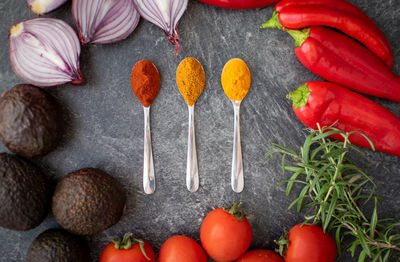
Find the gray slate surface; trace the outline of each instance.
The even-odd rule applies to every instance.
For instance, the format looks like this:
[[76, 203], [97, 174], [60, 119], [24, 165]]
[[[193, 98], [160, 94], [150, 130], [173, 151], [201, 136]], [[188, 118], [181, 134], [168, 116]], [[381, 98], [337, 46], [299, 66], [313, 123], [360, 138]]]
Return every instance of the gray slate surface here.
[[[148, 240], [157, 251], [166, 239], [175, 234], [185, 234], [199, 241], [199, 230], [203, 217], [214, 208], [228, 205], [234, 201], [243, 201], [254, 232], [252, 248], [274, 248], [273, 240], [278, 238], [284, 228], [288, 228], [301, 221], [301, 217], [287, 208], [294, 196], [285, 197], [284, 186], [277, 183], [283, 179], [278, 158], [267, 163], [264, 156], [273, 142], [297, 148], [304, 142], [306, 132], [303, 125], [297, 120], [285, 95], [306, 81], [319, 79], [300, 64], [293, 53], [293, 41], [288, 34], [275, 30], [260, 30], [259, 25], [271, 16], [273, 8], [240, 11], [220, 9], [191, 0], [188, 9], [179, 26], [182, 48], [178, 58], [174, 58], [174, 49], [158, 28], [143, 20], [131, 36], [124, 41], [112, 45], [83, 47], [81, 59], [82, 70], [88, 84], [78, 87], [66, 85], [47, 90], [58, 99], [65, 109], [67, 126], [63, 143], [52, 153], [35, 161], [55, 182], [71, 171], [86, 167], [98, 167], [110, 173], [122, 183], [128, 195], [127, 209], [121, 221], [113, 227], [100, 234], [87, 238], [91, 248], [93, 261], [97, 261], [102, 248], [112, 239], [128, 231]], [[152, 60], [162, 74], [162, 85], [159, 94], [152, 107], [152, 129], [157, 188], [155, 195], [147, 196], [142, 193], [141, 183], [143, 139], [143, 114], [141, 106], [131, 90], [129, 78], [131, 69], [135, 62], [144, 58]], [[220, 85], [220, 73], [225, 62], [234, 57], [240, 57], [247, 62], [252, 72], [252, 85], [249, 93], [242, 104], [242, 145], [246, 185], [243, 193], [235, 194], [230, 187], [230, 173], [232, 142], [233, 110]], [[189, 193], [185, 187], [187, 120], [187, 108], [176, 86], [175, 71], [179, 61], [188, 56], [193, 56], [203, 63], [207, 79], [206, 87], [196, 106], [197, 144], [201, 186], [197, 193]], [[378, 192], [382, 197], [379, 214], [383, 217], [393, 217], [400, 219], [400, 200], [399, 196], [400, 176], [400, 158], [380, 153], [366, 151], [366, 156], [358, 159], [360, 164], [374, 163], [369, 170], [378, 184]], [[0, 93], [22, 82], [12, 72], [8, 58], [8, 29], [17, 22], [34, 17], [23, 0], [1, 0], [0, 5], [0, 62]], [[352, 0], [364, 11], [373, 18], [382, 29], [392, 46], [394, 57], [394, 71], [400, 75], [400, 3], [396, 0]], [[0, 261], [23, 261], [31, 241], [46, 228], [58, 227], [51, 214], [39, 227], [27, 232], [22, 232], [0, 229]], [[48, 16], [63, 19], [73, 25], [69, 3]], [[400, 108], [398, 104], [380, 99], [376, 100], [400, 117]], [[339, 261], [357, 261], [344, 255]], [[0, 151], [7, 151], [1, 144]]]

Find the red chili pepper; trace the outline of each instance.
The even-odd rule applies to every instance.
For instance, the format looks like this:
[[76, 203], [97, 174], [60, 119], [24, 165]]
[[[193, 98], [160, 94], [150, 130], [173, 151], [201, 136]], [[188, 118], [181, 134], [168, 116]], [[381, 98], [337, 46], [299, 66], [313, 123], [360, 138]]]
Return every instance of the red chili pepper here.
[[284, 1], [280, 1], [275, 7], [275, 10], [279, 13], [283, 9], [290, 6], [318, 6], [322, 5], [326, 7], [337, 9], [360, 17], [371, 22], [377, 27], [376, 25], [371, 18], [370, 18], [362, 11], [359, 8], [345, 0], [296, 0], [298, 1], [290, 0], [282, 0]]
[[382, 32], [372, 20], [360, 10], [357, 11], [355, 6], [343, 0], [330, 0], [324, 1], [312, 0], [308, 1], [302, 0], [288, 0], [280, 2], [276, 5], [274, 14], [270, 21], [263, 24], [263, 28], [272, 27], [276, 26], [277, 19], [283, 27], [287, 29], [301, 29], [312, 26], [327, 26], [335, 28], [341, 31], [359, 41], [375, 54], [390, 67], [392, 67], [393, 59], [390, 45]]
[[280, 0], [199, 0], [199, 1], [212, 5], [225, 8], [240, 9], [245, 9], [256, 8], [265, 7], [270, 5], [279, 1]]
[[[307, 82], [296, 90], [287, 96], [293, 101], [293, 108], [295, 113], [301, 122], [307, 126], [316, 130], [318, 129], [317, 122], [321, 127], [335, 125], [333, 126], [345, 132], [350, 132], [357, 131], [366, 135], [373, 143], [376, 150], [395, 155], [400, 157], [400, 119], [388, 110], [369, 99], [361, 95], [351, 91], [338, 85], [326, 82]], [[350, 142], [363, 147], [371, 148], [367, 139], [360, 134], [355, 133], [350, 136]], [[336, 135], [331, 137], [343, 141], [343, 136]]]
[[357, 42], [340, 33], [327, 28], [319, 27], [312, 27], [301, 31], [297, 30], [286, 30], [296, 40], [295, 47], [295, 52], [301, 63], [311, 71], [329, 81], [345, 86], [358, 92], [395, 101], [400, 102], [400, 77], [395, 74], [379, 59], [372, 53]]

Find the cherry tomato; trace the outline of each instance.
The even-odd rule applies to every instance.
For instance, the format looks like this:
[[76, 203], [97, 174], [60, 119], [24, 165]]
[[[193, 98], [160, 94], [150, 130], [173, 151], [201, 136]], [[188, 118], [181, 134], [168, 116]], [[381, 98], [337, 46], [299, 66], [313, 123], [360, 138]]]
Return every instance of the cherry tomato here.
[[244, 214], [237, 210], [238, 206], [239, 205], [235, 204], [229, 209], [218, 208], [209, 213], [205, 218], [202, 223], [200, 231], [200, 237], [202, 245], [208, 255], [216, 261], [221, 262], [233, 261], [243, 255], [249, 247], [252, 239], [252, 229], [247, 219]]
[[286, 251], [286, 255], [284, 258], [285, 262], [305, 262], [303, 261], [312, 262], [334, 262], [337, 254], [336, 244], [332, 237], [328, 233], [324, 233], [322, 228], [318, 226], [312, 225], [304, 225], [298, 224], [291, 229], [288, 234], [289, 245]]
[[[125, 242], [120, 239], [118, 245], [114, 242], [119, 240], [118, 239], [111, 242], [104, 248], [101, 254], [99, 262], [156, 262], [156, 257], [154, 251], [148, 242], [141, 240], [131, 238], [131, 243], [133, 243], [129, 248], [129, 243]], [[140, 245], [143, 244], [143, 249], [145, 253], [148, 258], [146, 258], [142, 251]], [[124, 240], [127, 239], [125, 234]]]
[[208, 262], [207, 257], [200, 245], [196, 241], [189, 237], [180, 235], [176, 235], [168, 239], [162, 246], [160, 250], [159, 257], [159, 262]]
[[261, 250], [253, 250], [246, 253], [235, 262], [283, 262], [283, 259], [276, 253], [272, 251], [268, 250], [264, 250], [260, 249]]

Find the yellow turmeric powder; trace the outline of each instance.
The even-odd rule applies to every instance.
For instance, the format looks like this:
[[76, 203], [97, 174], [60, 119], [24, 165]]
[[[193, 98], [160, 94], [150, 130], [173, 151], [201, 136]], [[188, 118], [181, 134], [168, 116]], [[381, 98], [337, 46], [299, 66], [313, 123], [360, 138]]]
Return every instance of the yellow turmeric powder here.
[[242, 101], [248, 92], [250, 87], [251, 80], [251, 76], [250, 71], [248, 67], [244, 61], [238, 58], [235, 58], [228, 61], [224, 67], [221, 78], [221, 81], [223, 89], [228, 98], [235, 101]]
[[188, 57], [182, 61], [179, 65], [177, 69], [176, 76], [177, 85], [182, 95], [189, 106], [193, 106], [202, 92], [204, 88], [205, 84], [205, 73], [203, 68], [200, 62], [196, 59], [192, 57]]

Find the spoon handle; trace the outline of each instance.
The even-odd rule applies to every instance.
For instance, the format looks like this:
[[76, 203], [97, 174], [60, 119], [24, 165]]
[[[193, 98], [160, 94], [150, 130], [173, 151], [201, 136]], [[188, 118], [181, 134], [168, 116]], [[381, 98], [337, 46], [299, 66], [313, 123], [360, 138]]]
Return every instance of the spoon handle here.
[[189, 116], [188, 139], [188, 145], [187, 162], [187, 166], [186, 181], [187, 189], [191, 192], [195, 192], [198, 190], [199, 186], [199, 179], [198, 168], [197, 155], [195, 135], [194, 116], [194, 106], [188, 106], [189, 112]]
[[234, 192], [239, 193], [243, 191], [244, 185], [243, 165], [242, 160], [241, 144], [240, 131], [240, 102], [233, 102], [234, 110], [234, 131], [233, 154], [232, 164], [231, 181], [231, 185]]
[[153, 160], [152, 149], [151, 139], [150, 122], [150, 106], [148, 107], [143, 107], [144, 109], [144, 139], [143, 170], [143, 187], [144, 191], [146, 194], [150, 194], [154, 193], [155, 189], [155, 177]]

